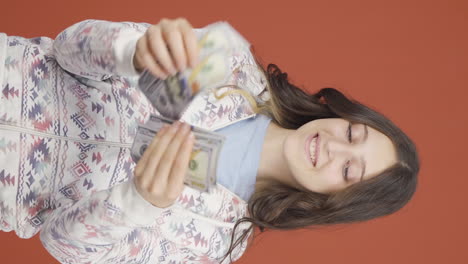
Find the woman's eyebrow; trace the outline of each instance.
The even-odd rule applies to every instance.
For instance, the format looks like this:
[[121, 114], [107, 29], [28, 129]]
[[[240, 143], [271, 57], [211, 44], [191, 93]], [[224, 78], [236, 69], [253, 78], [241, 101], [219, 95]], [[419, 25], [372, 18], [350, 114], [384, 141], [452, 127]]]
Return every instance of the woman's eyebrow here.
[[[360, 181], [362, 181], [365, 173], [366, 167], [366, 162], [363, 156], [361, 156], [362, 171]], [[364, 125], [364, 137], [362, 142], [365, 143], [367, 141], [368, 137], [368, 129], [367, 125]]]

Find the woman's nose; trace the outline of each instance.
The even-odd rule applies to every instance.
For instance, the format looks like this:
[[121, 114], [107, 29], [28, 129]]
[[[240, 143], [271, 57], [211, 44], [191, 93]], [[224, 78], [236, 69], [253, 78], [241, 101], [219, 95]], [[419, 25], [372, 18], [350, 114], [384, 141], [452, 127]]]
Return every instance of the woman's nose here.
[[337, 155], [348, 154], [352, 153], [354, 151], [355, 147], [350, 143], [346, 141], [342, 140], [338, 140], [330, 139], [327, 145], [328, 149], [327, 150], [329, 158], [331, 158]]

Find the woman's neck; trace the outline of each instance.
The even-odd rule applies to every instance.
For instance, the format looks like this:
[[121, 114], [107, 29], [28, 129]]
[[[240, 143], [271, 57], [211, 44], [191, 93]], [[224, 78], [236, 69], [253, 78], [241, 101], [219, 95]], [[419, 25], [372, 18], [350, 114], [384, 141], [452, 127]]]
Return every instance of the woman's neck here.
[[[257, 184], [259, 179], [274, 179], [291, 186], [296, 186], [297, 184], [290, 171], [283, 153], [283, 147], [284, 141], [289, 134], [294, 131], [280, 127], [271, 120], [266, 132], [262, 149], [259, 167], [257, 173]], [[256, 185], [257, 188], [260, 185]]]

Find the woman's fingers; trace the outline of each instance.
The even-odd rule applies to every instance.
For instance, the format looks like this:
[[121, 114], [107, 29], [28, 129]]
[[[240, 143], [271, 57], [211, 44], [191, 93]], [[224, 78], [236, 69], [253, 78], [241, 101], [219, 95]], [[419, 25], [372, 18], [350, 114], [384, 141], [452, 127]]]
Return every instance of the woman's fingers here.
[[161, 27], [153, 27], [148, 29], [149, 33], [148, 37], [149, 41], [149, 49], [155, 59], [162, 67], [164, 71], [170, 73], [171, 75], [175, 75], [177, 71], [173, 64], [171, 56], [169, 53], [168, 48], [163, 37], [163, 33]]
[[185, 51], [187, 55], [189, 62], [190, 66], [193, 68], [196, 66], [198, 58], [198, 54], [199, 50], [198, 43], [195, 33], [192, 26], [191, 25], [186, 19], [180, 19], [180, 28], [184, 43]]
[[184, 181], [188, 170], [188, 167], [193, 147], [194, 141], [194, 134], [191, 132], [186, 133], [182, 143], [179, 148], [178, 153], [177, 159], [175, 160], [171, 169], [168, 185], [173, 186], [175, 192], [179, 192], [182, 190]]
[[[166, 179], [164, 181], [168, 187], [167, 190], [168, 194], [173, 192], [171, 184], [172, 181], [171, 176], [172, 178], [171, 170], [174, 166], [175, 162], [178, 158], [179, 152], [180, 147], [185, 140], [186, 136], [190, 131], [190, 126], [185, 123], [181, 124], [177, 133], [170, 143], [170, 144], [165, 151], [156, 170], [156, 175], [166, 175]], [[155, 185], [160, 184], [159, 179], [155, 179], [153, 184]], [[160, 180], [163, 181], [163, 179]]]
[[166, 185], [165, 183], [167, 176], [163, 175], [158, 175], [156, 170], [159, 164], [164, 153], [168, 147], [172, 139], [175, 135], [180, 124], [181, 123], [177, 121], [168, 128], [168, 129], [161, 137], [158, 141], [157, 144], [151, 152], [144, 172], [144, 176], [143, 176], [146, 180], [147, 186], [152, 189], [155, 185], [153, 183], [155, 179], [158, 183]]
[[138, 162], [134, 170], [135, 180], [142, 188], [147, 186], [151, 183], [152, 178], [148, 176], [145, 172], [147, 172], [148, 168], [148, 164], [150, 159], [153, 152], [158, 146], [160, 143], [161, 138], [167, 131], [170, 127], [168, 125], [164, 125], [163, 127], [153, 139], [149, 146], [147, 148]]
[[172, 30], [165, 33], [166, 42], [168, 43], [169, 50], [175, 62], [176, 68], [177, 66], [178, 71], [182, 71], [186, 68], [187, 62], [184, 46], [184, 44], [182, 38], [181, 32], [177, 30]]
[[[139, 161], [135, 169], [135, 182], [138, 192], [149, 202], [158, 207], [164, 208], [171, 205], [177, 198], [183, 189], [183, 182], [188, 169], [188, 164], [193, 143], [193, 135], [190, 130], [190, 126], [178, 121], [171, 126], [162, 129], [153, 140]], [[187, 137], [191, 133], [192, 137]]]
[[149, 70], [152, 74], [162, 79], [166, 79], [168, 75], [168, 73], [159, 65], [158, 64], [149, 48], [149, 42], [148, 35], [144, 35], [137, 43], [137, 51], [139, 51], [135, 53], [135, 59], [136, 59], [144, 65], [142, 70], [145, 68]]
[[140, 72], [147, 68], [152, 74], [160, 78], [165, 79], [169, 75], [174, 75], [178, 71], [183, 71], [189, 65], [194, 68], [197, 63], [199, 48], [195, 33], [190, 23], [185, 18], [179, 18], [174, 20], [162, 19], [159, 24], [150, 26], [142, 37], [138, 40], [134, 57], [134, 64], [136, 69]]
[[167, 131], [170, 127], [169, 125], [165, 124], [164, 124], [157, 134], [154, 137], [150, 144], [145, 150], [142, 156], [139, 160], [135, 168], [135, 174], [140, 175], [142, 174], [143, 170], [143, 169], [147, 167], [147, 163], [152, 151], [156, 148], [158, 143], [161, 138]]

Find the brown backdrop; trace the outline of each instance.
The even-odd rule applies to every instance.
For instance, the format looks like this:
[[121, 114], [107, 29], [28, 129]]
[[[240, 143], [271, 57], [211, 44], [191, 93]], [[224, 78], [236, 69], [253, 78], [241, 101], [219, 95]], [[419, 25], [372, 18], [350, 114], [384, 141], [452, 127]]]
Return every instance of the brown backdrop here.
[[[82, 0], [73, 2], [46, 0], [3, 0], [0, 18], [0, 32], [27, 37], [46, 36], [54, 38], [59, 32], [76, 22], [90, 18], [114, 21], [127, 21], [156, 23], [163, 17], [186, 17], [197, 28], [218, 20], [226, 20], [242, 33], [255, 47], [257, 53], [265, 63], [274, 62], [287, 72], [292, 80], [301, 87], [312, 92], [324, 87], [333, 87], [358, 100], [384, 113], [412, 137], [418, 146], [422, 163], [419, 188], [413, 200], [399, 212], [387, 217], [347, 227], [343, 229], [301, 230], [290, 232], [268, 232], [261, 235], [238, 263], [420, 263], [468, 263], [467, 242], [468, 207], [465, 189], [468, 184], [466, 161], [468, 122], [465, 106], [468, 87], [468, 2], [461, 0], [349, 1], [345, 0], [307, 1], [292, 0], [284, 1], [184, 1], [168, 0], [164, 1]], [[1, 263], [57, 263], [43, 248], [37, 236], [28, 240], [20, 240], [12, 233], [0, 233]]]

